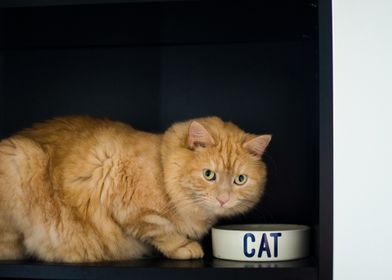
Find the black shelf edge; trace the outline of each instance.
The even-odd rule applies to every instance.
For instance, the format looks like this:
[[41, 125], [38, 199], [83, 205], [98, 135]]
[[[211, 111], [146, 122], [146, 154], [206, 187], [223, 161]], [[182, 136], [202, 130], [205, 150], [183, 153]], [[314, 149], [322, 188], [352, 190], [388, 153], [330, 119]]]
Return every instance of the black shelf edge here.
[[121, 262], [117, 262], [88, 264], [70, 264], [48, 263], [29, 261], [0, 261], [0, 278], [18, 278], [41, 279], [130, 279], [155, 279], [158, 277], [170, 277], [170, 279], [198, 279], [202, 278], [211, 279], [219, 276], [228, 279], [239, 279], [244, 276], [248, 279], [279, 279], [317, 279], [317, 267], [314, 258], [306, 258], [308, 259], [282, 262], [271, 262], [263, 263], [226, 261], [217, 259], [179, 261], [160, 259], [138, 260]]
[[333, 84], [332, 37], [332, 0], [319, 0], [319, 63], [319, 106], [320, 112], [319, 149], [319, 164], [320, 168], [319, 179], [319, 184], [320, 188], [319, 195], [319, 220], [320, 224], [318, 245], [319, 249], [319, 280], [332, 280], [333, 278], [333, 177]]
[[0, 3], [0, 8], [6, 8], [29, 7], [33, 7], [56, 6], [79, 5], [111, 4], [134, 3], [148, 3], [171, 2], [192, 2], [198, 0], [2, 0]]

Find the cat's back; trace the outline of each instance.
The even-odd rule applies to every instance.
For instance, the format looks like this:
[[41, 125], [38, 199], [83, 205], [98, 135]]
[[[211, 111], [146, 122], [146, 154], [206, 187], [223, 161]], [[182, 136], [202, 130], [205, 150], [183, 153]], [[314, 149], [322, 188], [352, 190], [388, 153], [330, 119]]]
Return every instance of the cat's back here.
[[85, 116], [75, 116], [59, 118], [36, 124], [31, 128], [23, 130], [18, 134], [32, 140], [40, 145], [50, 158], [55, 177], [62, 177], [67, 176], [66, 172], [71, 170], [75, 173], [79, 173], [87, 167], [92, 167], [103, 164], [109, 160], [117, 163], [125, 159], [138, 159], [138, 161], [144, 158], [157, 161], [159, 156], [160, 135], [139, 131], [124, 123], [104, 119]]
[[35, 124], [30, 128], [25, 129], [18, 133], [20, 135], [28, 138], [46, 147], [53, 145], [59, 148], [74, 144], [75, 142], [90, 141], [102, 134], [112, 133], [127, 134], [131, 134], [136, 131], [130, 126], [123, 123], [112, 121], [107, 119], [90, 117], [88, 116], [71, 116], [65, 117], [57, 118]]
[[35, 124], [30, 128], [25, 129], [18, 133], [18, 135], [28, 138], [39, 144], [51, 157], [55, 164], [60, 161], [67, 158], [73, 154], [82, 155], [99, 146], [103, 146], [107, 149], [125, 145], [141, 138], [151, 138], [152, 135], [135, 130], [129, 125], [123, 123], [102, 118], [98, 118], [87, 116], [70, 116], [58, 118]]
[[112, 186], [126, 185], [128, 181], [141, 189], [148, 185], [158, 185], [161, 176], [160, 151], [161, 135], [137, 130], [126, 124], [105, 119], [89, 117], [66, 117], [52, 120], [34, 125], [32, 128], [21, 131], [19, 135], [28, 138], [38, 144], [46, 154], [49, 160], [50, 178], [56, 188], [66, 191], [68, 195], [74, 197], [78, 200], [82, 198], [81, 191], [89, 190], [85, 197], [90, 197], [92, 192], [96, 191], [100, 195], [105, 192], [100, 189], [110, 190]]

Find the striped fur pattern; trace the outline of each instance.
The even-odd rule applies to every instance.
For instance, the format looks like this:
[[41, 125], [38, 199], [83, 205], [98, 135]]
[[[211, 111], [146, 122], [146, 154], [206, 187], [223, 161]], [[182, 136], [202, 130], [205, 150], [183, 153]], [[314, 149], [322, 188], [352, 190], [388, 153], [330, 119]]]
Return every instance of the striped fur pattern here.
[[[155, 134], [139, 131], [123, 123], [88, 117], [64, 117], [38, 124], [0, 142], [0, 259], [21, 259], [32, 256], [45, 261], [68, 262], [91, 262], [140, 258], [159, 252], [168, 258], [179, 259], [203, 258], [203, 250], [198, 241], [220, 217], [231, 216], [246, 212], [258, 202], [263, 192], [266, 180], [266, 167], [260, 158], [271, 137], [267, 135], [259, 136], [246, 133], [233, 124], [225, 122], [215, 116], [173, 124], [164, 134]], [[243, 186], [233, 184], [233, 177], [246, 173], [248, 180]], [[213, 170], [217, 177], [211, 182], [202, 177], [205, 169]], [[223, 196], [227, 201], [222, 205], [218, 198]]]

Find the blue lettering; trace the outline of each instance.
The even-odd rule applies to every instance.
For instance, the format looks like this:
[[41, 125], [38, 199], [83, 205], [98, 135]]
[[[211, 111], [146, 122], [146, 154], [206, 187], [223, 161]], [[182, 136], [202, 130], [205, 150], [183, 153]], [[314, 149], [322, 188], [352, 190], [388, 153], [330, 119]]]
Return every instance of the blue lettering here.
[[243, 244], [243, 251], [245, 256], [248, 257], [253, 257], [255, 254], [255, 249], [251, 249], [251, 250], [249, 253], [248, 248], [248, 240], [250, 237], [251, 241], [251, 242], [255, 242], [255, 236], [251, 233], [247, 233], [244, 235]]
[[278, 257], [278, 237], [280, 237], [283, 235], [279, 232], [277, 233], [270, 233], [270, 236], [274, 238], [274, 257]]
[[263, 251], [266, 251], [268, 259], [269, 258], [271, 257], [271, 254], [270, 250], [266, 233], [263, 233], [261, 241], [259, 250], [258, 255], [259, 259], [262, 255]]

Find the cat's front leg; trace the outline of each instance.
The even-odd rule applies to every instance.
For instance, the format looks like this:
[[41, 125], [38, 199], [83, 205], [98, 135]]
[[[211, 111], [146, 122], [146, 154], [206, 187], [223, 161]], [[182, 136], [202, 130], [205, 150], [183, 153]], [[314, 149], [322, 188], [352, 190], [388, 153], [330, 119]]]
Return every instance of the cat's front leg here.
[[199, 242], [189, 239], [184, 235], [178, 232], [174, 224], [168, 219], [154, 212], [150, 212], [139, 216], [137, 220], [127, 224], [127, 229], [128, 233], [143, 241], [151, 244], [167, 257], [173, 259], [198, 259], [204, 256], [203, 250]]

